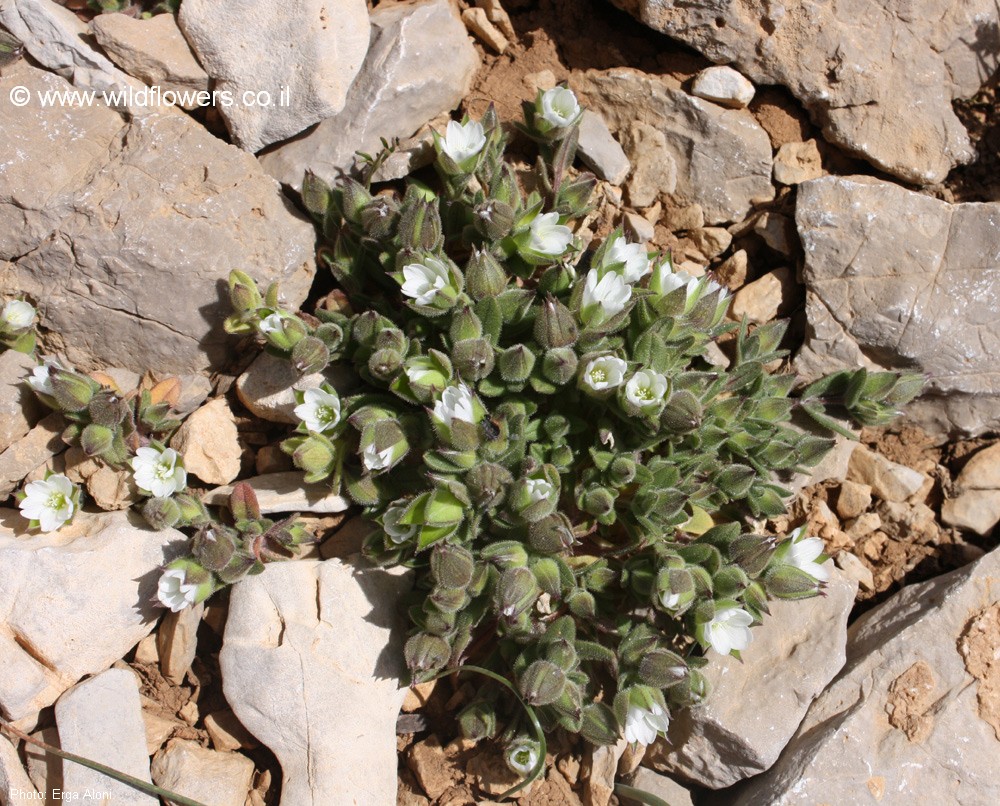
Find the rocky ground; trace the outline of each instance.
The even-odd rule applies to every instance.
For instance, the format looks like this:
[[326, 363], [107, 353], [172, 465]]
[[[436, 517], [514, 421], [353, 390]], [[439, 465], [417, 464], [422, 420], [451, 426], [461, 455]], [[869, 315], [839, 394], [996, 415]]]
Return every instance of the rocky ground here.
[[[892, 429], [867, 429], [842, 444], [811, 478], [798, 478], [789, 515], [759, 525], [780, 535], [801, 524], [824, 539], [838, 569], [824, 598], [776, 605], [741, 660], [713, 657], [710, 704], [674, 720], [668, 737], [647, 748], [589, 749], [557, 736], [548, 774], [518, 800], [526, 804], [607, 806], [617, 778], [679, 804], [998, 802], [993, 760], [1000, 749], [1000, 563], [995, 528], [1000, 519], [1000, 223], [1000, 123], [996, 93], [1000, 22], [993, 0], [930, 0], [906, 13], [883, 1], [852, 17], [823, 7], [731, 2], [724, 11], [644, 0], [432, 0], [324, 5], [182, 1], [179, 14], [95, 14], [82, 2], [11, 0], [0, 7], [0, 25], [24, 45], [0, 67], [0, 288], [38, 306], [44, 351], [127, 392], [168, 376], [180, 377], [176, 407], [187, 419], [173, 441], [205, 502], [222, 505], [235, 480], [249, 480], [266, 513], [303, 512], [319, 543], [303, 561], [279, 565], [196, 608], [164, 615], [153, 605], [159, 566], [181, 549], [179, 531], [151, 532], [129, 508], [140, 496], [129, 478], [61, 443], [62, 416], [44, 412], [22, 384], [35, 361], [11, 350], [0, 354], [0, 520], [0, 713], [23, 730], [208, 804], [488, 804], [515, 781], [494, 751], [462, 743], [452, 716], [476, 685], [464, 677], [400, 691], [401, 625], [394, 603], [407, 578], [365, 568], [354, 559], [368, 528], [343, 499], [303, 482], [277, 446], [293, 421], [293, 389], [319, 385], [222, 330], [227, 272], [236, 266], [262, 282], [279, 278], [289, 304], [324, 305], [333, 283], [316, 269], [316, 236], [297, 199], [306, 169], [330, 180], [386, 137], [402, 141], [377, 178], [389, 182], [424, 170], [431, 156], [429, 129], [457, 112], [480, 115], [492, 102], [507, 121], [538, 91], [566, 82], [590, 109], [581, 131], [581, 159], [599, 178], [597, 205], [577, 235], [595, 244], [618, 224], [693, 275], [711, 271], [734, 292], [731, 316], [757, 323], [789, 317], [787, 369], [810, 379], [844, 367], [914, 369], [927, 375], [926, 393]], [[0, 738], [0, 804], [19, 802], [11, 792], [112, 791], [114, 804], [155, 802], [98, 775]], [[64, 472], [89, 493], [87, 512], [56, 534], [29, 534], [10, 494], [48, 470]], [[188, 90], [291, 91], [291, 105], [172, 109], [134, 101], [145, 85]], [[125, 92], [117, 105], [8, 105], [14, 88]], [[713, 360], [729, 361], [724, 341]]]

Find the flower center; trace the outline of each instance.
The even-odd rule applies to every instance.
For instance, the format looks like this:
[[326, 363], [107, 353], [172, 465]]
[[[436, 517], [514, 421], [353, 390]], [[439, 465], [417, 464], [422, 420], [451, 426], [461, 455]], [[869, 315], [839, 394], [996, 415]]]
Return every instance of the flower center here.
[[336, 414], [332, 407], [328, 406], [319, 406], [316, 413], [317, 419], [319, 422], [325, 425], [334, 423], [336, 420]]
[[591, 373], [591, 378], [594, 383], [601, 383], [607, 381], [607, 372], [602, 368], [594, 368]]
[[173, 469], [169, 463], [165, 462], [159, 462], [156, 466], [154, 474], [157, 479], [163, 481], [170, 479], [173, 474]]
[[654, 394], [651, 388], [647, 386], [641, 386], [636, 389], [635, 395], [638, 399], [646, 401], [652, 401], [654, 398]]
[[46, 501], [46, 507], [54, 511], [60, 510], [66, 507], [67, 503], [66, 496], [60, 492], [52, 492], [48, 497]]

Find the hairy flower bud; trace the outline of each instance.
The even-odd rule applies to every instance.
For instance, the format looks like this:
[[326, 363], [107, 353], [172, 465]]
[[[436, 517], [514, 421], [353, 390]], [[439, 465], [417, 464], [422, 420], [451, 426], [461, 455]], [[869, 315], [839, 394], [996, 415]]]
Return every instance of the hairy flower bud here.
[[342, 180], [338, 189], [341, 196], [341, 205], [344, 218], [349, 222], [357, 225], [361, 224], [361, 214], [363, 209], [372, 202], [373, 198], [370, 192], [360, 183], [346, 175]]
[[449, 336], [454, 344], [464, 340], [479, 339], [483, 333], [482, 323], [479, 318], [469, 306], [464, 306], [453, 314], [449, 332]]
[[566, 598], [566, 602], [569, 607], [571, 613], [578, 618], [587, 619], [593, 619], [596, 613], [596, 600], [591, 592], [581, 589], [576, 589], [569, 593]]
[[473, 224], [477, 232], [489, 241], [499, 241], [511, 233], [515, 220], [515, 214], [510, 205], [498, 200], [489, 200], [476, 206], [473, 211]]
[[478, 463], [466, 473], [465, 481], [470, 494], [477, 507], [487, 510], [493, 509], [501, 505], [506, 496], [508, 487], [513, 481], [513, 477], [509, 470], [501, 465], [490, 463]]
[[235, 270], [230, 273], [229, 279], [230, 299], [232, 307], [237, 314], [246, 313], [251, 313], [263, 306], [263, 299], [254, 280], [242, 271]]
[[501, 376], [507, 383], [518, 383], [527, 380], [534, 366], [535, 360], [535, 355], [529, 348], [522, 344], [518, 344], [503, 351], [498, 358], [498, 364]]
[[657, 689], [662, 689], [683, 682], [688, 674], [687, 665], [683, 659], [674, 652], [664, 649], [657, 649], [645, 655], [639, 663], [639, 676], [643, 683]]
[[148, 499], [143, 507], [142, 512], [143, 517], [152, 528], [159, 530], [170, 528], [176, 525], [182, 518], [181, 508], [172, 498], [162, 497], [154, 497]]
[[486, 339], [478, 338], [473, 338], [457, 342], [452, 349], [451, 358], [453, 366], [462, 378], [471, 381], [477, 381], [488, 376], [493, 370], [495, 361], [494, 350], [492, 346]]
[[531, 607], [541, 592], [534, 575], [527, 567], [510, 567], [503, 571], [497, 585], [497, 609], [503, 618], [512, 621]]
[[578, 359], [574, 350], [570, 347], [560, 347], [547, 350], [543, 356], [542, 373], [546, 380], [561, 386], [573, 380], [576, 375], [578, 367]]
[[583, 707], [581, 733], [583, 737], [593, 744], [600, 746], [613, 745], [619, 740], [621, 729], [612, 709], [604, 703], [589, 703]]
[[372, 375], [379, 380], [387, 382], [394, 378], [403, 367], [403, 357], [396, 349], [379, 349], [371, 355], [368, 362], [368, 368]]
[[232, 561], [236, 550], [237, 535], [235, 530], [215, 524], [211, 524], [201, 527], [192, 540], [192, 553], [206, 569], [217, 572], [227, 568]]
[[578, 329], [575, 318], [570, 310], [553, 296], [549, 295], [543, 303], [535, 321], [534, 332], [535, 339], [545, 348], [555, 348], [572, 346], [578, 338]]
[[291, 357], [292, 365], [299, 374], [306, 375], [320, 371], [326, 367], [330, 360], [330, 350], [324, 341], [314, 336], [306, 336], [296, 343], [292, 350]]
[[488, 250], [474, 250], [465, 270], [467, 291], [477, 301], [489, 297], [497, 296], [506, 289], [508, 281], [507, 273]]
[[560, 512], [554, 512], [530, 525], [528, 542], [532, 549], [542, 554], [555, 554], [563, 552], [573, 544], [575, 539], [568, 518]]
[[557, 665], [547, 660], [537, 660], [530, 665], [519, 678], [519, 689], [526, 703], [535, 706], [547, 705], [556, 701], [562, 693], [567, 683], [566, 673]]
[[766, 572], [762, 581], [768, 595], [775, 598], [784, 599], [797, 599], [810, 598], [819, 594], [822, 586], [816, 578], [793, 565], [778, 565]]
[[775, 551], [777, 544], [775, 538], [749, 534], [745, 534], [735, 539], [728, 547], [728, 552], [730, 560], [740, 566], [749, 576], [754, 577], [761, 573], [767, 565]]
[[100, 455], [111, 448], [113, 444], [115, 436], [115, 432], [110, 428], [92, 423], [85, 427], [80, 437], [80, 445], [86, 454], [91, 457]]
[[583, 510], [589, 514], [596, 516], [608, 515], [614, 509], [615, 499], [616, 497], [614, 492], [604, 487], [594, 487], [584, 492], [580, 500], [580, 505]]
[[447, 588], [464, 590], [472, 580], [475, 564], [471, 553], [468, 549], [444, 543], [436, 545], [431, 555], [430, 564], [432, 577], [438, 585]]
[[58, 370], [50, 375], [51, 379], [52, 395], [63, 412], [72, 413], [81, 411], [87, 407], [93, 398], [100, 390], [100, 384], [85, 376], [68, 370]]
[[450, 658], [451, 652], [449, 645], [443, 638], [425, 633], [417, 633], [409, 638], [404, 649], [405, 660], [409, 669], [415, 680], [420, 680], [431, 677], [435, 673], [443, 668]]
[[511, 540], [491, 542], [481, 550], [480, 557], [484, 560], [495, 564], [502, 569], [527, 566], [527, 553], [520, 542]]
[[442, 236], [442, 224], [436, 201], [415, 200], [407, 199], [404, 203], [403, 209], [399, 219], [398, 234], [401, 243], [406, 247], [416, 250], [432, 250], [437, 248]]
[[458, 722], [464, 738], [473, 741], [477, 741], [494, 737], [497, 729], [497, 721], [496, 710], [494, 706], [482, 700], [476, 700], [464, 708], [458, 715]]

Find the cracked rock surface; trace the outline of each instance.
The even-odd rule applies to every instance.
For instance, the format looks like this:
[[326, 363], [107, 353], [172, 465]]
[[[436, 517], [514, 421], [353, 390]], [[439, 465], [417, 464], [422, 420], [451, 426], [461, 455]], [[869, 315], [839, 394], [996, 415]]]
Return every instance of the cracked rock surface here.
[[405, 628], [398, 610], [398, 599], [410, 586], [409, 576], [373, 567], [333, 560], [276, 563], [260, 576], [250, 577], [233, 588], [220, 662], [225, 696], [241, 723], [276, 754], [283, 771], [281, 802], [301, 806], [327, 806], [331, 804], [386, 804], [395, 802], [396, 780], [395, 722], [407, 690], [402, 686]]
[[749, 782], [731, 802], [738, 806], [766, 803], [776, 806], [824, 803], [918, 803], [985, 804], [1000, 801], [1000, 783], [996, 775], [996, 759], [1000, 749], [1000, 670], [994, 653], [1000, 639], [1000, 588], [996, 583], [1000, 570], [1000, 551], [995, 550], [977, 562], [922, 584], [909, 586], [853, 624], [848, 632], [847, 662], [842, 672], [814, 703], [773, 769]]
[[[126, 123], [119, 114], [101, 105], [52, 107], [30, 104], [20, 109], [6, 108], [0, 119], [0, 140], [13, 158], [0, 169], [0, 286], [24, 294], [38, 306], [42, 327], [52, 331], [69, 363], [84, 370], [108, 366], [176, 373], [198, 372], [221, 363], [233, 344], [220, 325], [229, 311], [226, 277], [237, 266], [263, 285], [278, 279], [289, 306], [303, 302], [314, 273], [314, 227], [284, 199], [277, 184], [263, 173], [252, 156], [220, 141], [184, 114], [148, 114]], [[2, 98], [17, 84], [38, 91], [70, 89], [63, 79], [20, 62], [0, 79]]]
[[857, 177], [825, 177], [800, 184], [795, 218], [805, 254], [804, 278], [807, 286], [808, 339], [796, 359], [797, 371], [811, 378], [846, 368], [909, 369], [927, 373], [927, 396], [911, 408], [910, 416], [932, 431], [977, 433], [1000, 424], [1000, 375], [995, 358], [1000, 350], [1000, 326], [995, 303], [1000, 287], [1000, 203], [950, 204], [879, 180]]
[[952, 99], [972, 97], [997, 68], [1000, 51], [1000, 7], [992, 0], [920, 0], [888, 3], [868, 2], [785, 3], [756, 0], [711, 0], [695, 3], [666, 0], [613, 0], [617, 4], [654, 29], [694, 47], [716, 63], [732, 64], [758, 84], [784, 84], [809, 110], [828, 140], [867, 159], [876, 167], [907, 181], [919, 184], [941, 182], [953, 166], [971, 161], [973, 154], [967, 134], [951, 107]]

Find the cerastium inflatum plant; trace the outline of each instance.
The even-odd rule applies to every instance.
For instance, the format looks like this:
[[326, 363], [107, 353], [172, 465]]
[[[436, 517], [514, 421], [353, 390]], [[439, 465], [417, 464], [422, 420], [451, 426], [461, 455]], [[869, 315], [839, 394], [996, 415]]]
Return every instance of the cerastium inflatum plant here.
[[[254, 335], [303, 374], [322, 372], [334, 362], [352, 368], [357, 383], [342, 395], [329, 383], [299, 395], [297, 432], [282, 444], [310, 483], [326, 479], [382, 527], [364, 547], [375, 563], [413, 567], [416, 581], [407, 603], [411, 629], [404, 653], [414, 682], [473, 665], [511, 683], [518, 699], [498, 685], [484, 686], [459, 714], [460, 729], [470, 739], [500, 738], [513, 771], [537, 775], [541, 747], [515, 700], [523, 700], [544, 730], [565, 729], [598, 744], [651, 741], [666, 729], [672, 711], [703, 700], [708, 649], [739, 656], [774, 598], [797, 599], [818, 595], [826, 581], [821, 542], [798, 531], [784, 540], [755, 533], [751, 520], [783, 514], [788, 493], [775, 478], [817, 464], [833, 441], [790, 426], [797, 409], [828, 430], [845, 430], [833, 415], [849, 414], [865, 424], [884, 424], [922, 388], [920, 377], [861, 370], [836, 374], [792, 395], [795, 377], [768, 371], [783, 356], [784, 321], [753, 327], [726, 321], [729, 294], [709, 276], [690, 277], [615, 229], [593, 253], [582, 250], [573, 227], [586, 213], [595, 178], [573, 170], [581, 108], [569, 89], [540, 92], [520, 129], [540, 147], [532, 192], [527, 193], [503, 153], [507, 138], [491, 108], [480, 121], [453, 122], [435, 138], [439, 190], [412, 179], [404, 191], [372, 192], [370, 185], [347, 177], [331, 187], [309, 174], [302, 197], [328, 242], [322, 255], [344, 293], [339, 304], [311, 315], [284, 309], [274, 286], [261, 293], [250, 276], [232, 272], [230, 333]], [[245, 539], [202, 523], [195, 552], [180, 562], [185, 573], [216, 586], [239, 578], [224, 562], [259, 571]], [[282, 553], [299, 535], [237, 514], [235, 532], [271, 535]], [[733, 330], [733, 361], [725, 370], [704, 359], [708, 344]], [[174, 604], [201, 598], [180, 575], [167, 585]]]

